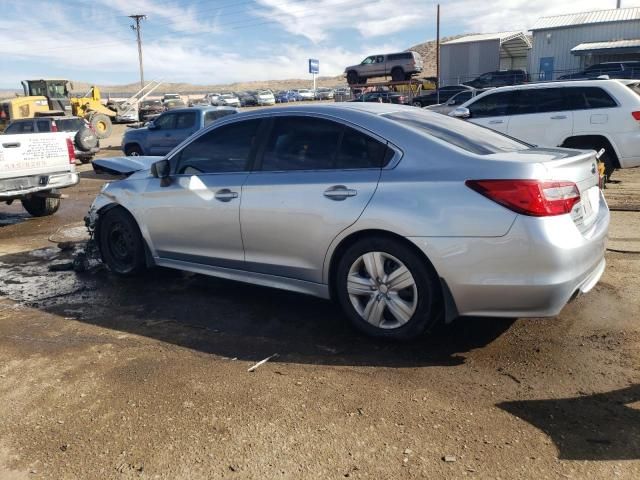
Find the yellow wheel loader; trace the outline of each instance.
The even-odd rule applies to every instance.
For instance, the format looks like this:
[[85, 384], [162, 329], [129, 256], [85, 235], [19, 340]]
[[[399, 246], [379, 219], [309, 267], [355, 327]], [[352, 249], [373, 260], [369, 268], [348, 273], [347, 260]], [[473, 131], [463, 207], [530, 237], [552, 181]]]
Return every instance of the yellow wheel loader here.
[[112, 119], [117, 116], [118, 112], [105, 106], [101, 102], [100, 91], [96, 86], [92, 86], [88, 94], [83, 97], [71, 97], [69, 91], [70, 83], [66, 80], [58, 79], [22, 80], [24, 95], [0, 103], [0, 122], [3, 128], [10, 121], [23, 118], [32, 118], [38, 116], [65, 115], [72, 115], [85, 118], [92, 126], [99, 138], [106, 138], [110, 135], [112, 127]]

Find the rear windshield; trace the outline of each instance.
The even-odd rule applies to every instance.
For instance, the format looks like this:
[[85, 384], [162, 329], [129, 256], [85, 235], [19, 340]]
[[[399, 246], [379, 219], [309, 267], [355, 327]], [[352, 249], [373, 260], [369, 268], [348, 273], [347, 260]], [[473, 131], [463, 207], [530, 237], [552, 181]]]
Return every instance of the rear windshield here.
[[426, 133], [450, 144], [475, 154], [484, 155], [521, 150], [531, 147], [527, 144], [519, 141], [486, 128], [458, 119], [439, 114], [429, 114], [416, 109], [416, 112], [405, 111], [392, 113], [383, 115], [384, 117], [397, 122], [422, 133]]
[[57, 119], [55, 120], [58, 131], [71, 132], [79, 131], [84, 124], [84, 120], [77, 118], [72, 119]]

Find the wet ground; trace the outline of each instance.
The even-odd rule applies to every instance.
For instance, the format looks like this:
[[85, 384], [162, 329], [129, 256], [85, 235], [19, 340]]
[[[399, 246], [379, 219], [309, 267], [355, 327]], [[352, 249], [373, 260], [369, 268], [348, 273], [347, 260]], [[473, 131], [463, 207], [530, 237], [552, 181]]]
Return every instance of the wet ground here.
[[[437, 330], [431, 337], [407, 345], [373, 341], [353, 331], [337, 308], [328, 302], [300, 295], [157, 268], [136, 279], [120, 279], [99, 267], [82, 274], [64, 270], [82, 243], [63, 251], [50, 240], [82, 239], [81, 219], [104, 180], [86, 171], [79, 186], [70, 190], [57, 215], [43, 219], [28, 218], [17, 205], [0, 208], [0, 479], [204, 478], [519, 478], [640, 478], [640, 253], [640, 244], [639, 213], [632, 208], [640, 203], [640, 170], [615, 173], [620, 182], [606, 190], [614, 210], [607, 271], [593, 291], [567, 306], [557, 318], [508, 320], [468, 318]], [[250, 373], [246, 369], [272, 354], [279, 355]]]

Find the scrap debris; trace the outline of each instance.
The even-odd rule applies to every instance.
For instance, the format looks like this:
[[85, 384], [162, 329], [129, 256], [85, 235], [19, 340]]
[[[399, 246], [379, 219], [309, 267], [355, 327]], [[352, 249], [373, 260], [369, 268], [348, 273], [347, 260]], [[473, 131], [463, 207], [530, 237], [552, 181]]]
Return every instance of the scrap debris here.
[[254, 365], [247, 369], [248, 372], [252, 372], [254, 371], [262, 365], [273, 359], [277, 358], [280, 355], [276, 353], [260, 361]]

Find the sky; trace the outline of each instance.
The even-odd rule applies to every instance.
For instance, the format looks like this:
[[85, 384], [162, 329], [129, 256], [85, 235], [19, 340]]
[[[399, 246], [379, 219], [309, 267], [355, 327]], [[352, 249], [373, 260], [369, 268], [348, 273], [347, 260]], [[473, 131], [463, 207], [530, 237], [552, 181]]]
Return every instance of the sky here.
[[[320, 60], [320, 75], [327, 76], [342, 74], [345, 66], [357, 63], [370, 54], [403, 50], [413, 45], [436, 38], [436, 0], [418, 0], [401, 2], [395, 0], [26, 0], [0, 0], [0, 57], [2, 64], [0, 88], [19, 88], [21, 79], [55, 77], [105, 85], [117, 85], [139, 81], [137, 45], [129, 14], [146, 14], [142, 27], [145, 79], [198, 84], [218, 84], [238, 81], [309, 78], [307, 60], [312, 57]], [[615, 7], [615, 0], [441, 0], [441, 36], [469, 33], [483, 33], [528, 29], [538, 17]], [[640, 6], [640, 0], [622, 0], [622, 7]]]

